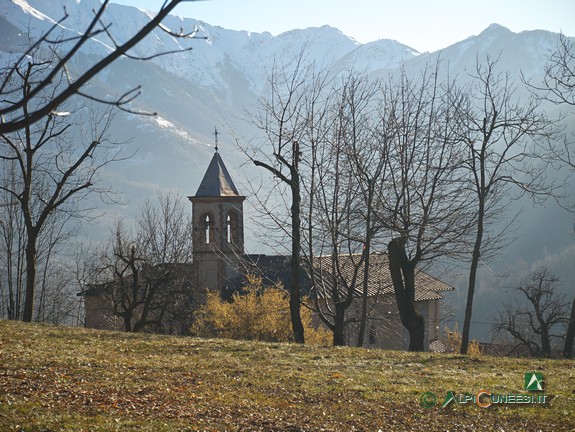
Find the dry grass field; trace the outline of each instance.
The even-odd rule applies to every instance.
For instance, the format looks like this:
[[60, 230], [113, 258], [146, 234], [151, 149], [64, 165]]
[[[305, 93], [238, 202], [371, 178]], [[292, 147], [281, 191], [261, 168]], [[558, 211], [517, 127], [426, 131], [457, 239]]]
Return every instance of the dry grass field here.
[[[355, 431], [575, 431], [575, 361], [481, 357], [468, 357], [452, 354], [411, 353], [347, 348], [317, 347], [120, 333], [0, 321], [0, 431]], [[492, 394], [532, 394], [524, 389], [525, 372], [542, 372], [545, 382], [544, 394], [547, 404], [496, 404], [483, 408], [474, 403], [441, 405], [450, 390], [460, 398], [485, 390]], [[438, 402], [430, 407], [422, 406], [421, 395], [433, 391]]]

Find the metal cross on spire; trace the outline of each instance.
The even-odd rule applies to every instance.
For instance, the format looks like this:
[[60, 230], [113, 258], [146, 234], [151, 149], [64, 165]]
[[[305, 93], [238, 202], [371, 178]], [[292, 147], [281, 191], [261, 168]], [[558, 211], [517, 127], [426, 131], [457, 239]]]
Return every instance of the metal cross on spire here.
[[215, 138], [215, 150], [217, 153], [219, 148], [218, 145], [218, 137], [219, 133], [216, 126], [215, 128], [214, 126], [214, 130], [213, 134]]

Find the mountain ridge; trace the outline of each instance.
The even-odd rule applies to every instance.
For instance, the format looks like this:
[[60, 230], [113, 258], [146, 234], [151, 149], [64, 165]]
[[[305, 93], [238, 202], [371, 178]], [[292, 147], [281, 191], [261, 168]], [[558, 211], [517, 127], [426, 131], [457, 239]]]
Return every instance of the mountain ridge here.
[[[158, 29], [132, 51], [137, 56], [192, 47], [191, 51], [162, 56], [146, 62], [124, 58], [117, 61], [90, 83], [90, 91], [111, 96], [124, 94], [128, 89], [142, 85], [142, 93], [132, 104], [133, 109], [159, 113], [154, 117], [118, 113], [110, 134], [117, 142], [129, 142], [125, 145], [127, 154], [136, 153], [134, 157], [107, 169], [107, 178], [130, 204], [109, 210], [99, 223], [86, 228], [88, 237], [96, 238], [106, 232], [111, 221], [118, 216], [132, 218], [139, 205], [159, 190], [174, 189], [184, 197], [195, 193], [213, 154], [213, 130], [216, 125], [220, 131], [220, 152], [240, 192], [249, 195], [250, 187], [248, 180], [259, 176], [259, 171], [245, 164], [247, 159], [234, 144], [236, 138], [250, 140], [261, 132], [246, 118], [258, 108], [260, 100], [268, 95], [267, 76], [276, 61], [285, 65], [289, 74], [290, 62], [302, 52], [320, 68], [330, 67], [333, 73], [353, 69], [375, 78], [389, 76], [402, 67], [411, 74], [440, 59], [452, 75], [464, 77], [474, 68], [478, 57], [500, 57], [500, 66], [520, 83], [520, 71], [529, 79], [538, 80], [542, 75], [546, 57], [558, 40], [558, 34], [539, 30], [516, 33], [498, 24], [492, 24], [482, 32], [434, 52], [421, 53], [397, 41], [383, 39], [363, 45], [330, 26], [293, 30], [277, 35], [227, 29], [190, 18], [170, 16], [164, 21], [167, 28], [189, 30], [198, 29], [207, 39], [178, 40]], [[99, 0], [61, 0], [48, 2], [40, 0], [11, 0], [0, 3], [0, 67], [8, 65], [26, 44], [28, 29], [34, 37], [45, 31], [63, 16], [63, 5], [71, 16], [63, 23], [62, 35], [79, 34], [86, 25]], [[522, 247], [510, 250], [509, 262], [516, 260], [525, 268], [550, 254], [559, 255], [572, 242], [565, 234], [554, 244], [559, 229], [570, 230], [572, 221], [549, 210], [537, 212], [540, 221], [553, 220], [553, 224], [534, 227], [527, 211], [524, 217], [530, 230]], [[149, 14], [134, 7], [111, 4], [104, 17], [104, 22], [113, 24], [110, 31], [118, 44], [149, 19]], [[70, 65], [71, 74], [83, 70], [98, 56], [104, 55], [115, 44], [105, 34], [85, 47]], [[246, 245], [248, 250], [262, 250], [257, 224], [246, 219]], [[257, 205], [248, 197], [245, 208], [246, 214], [258, 214], [249, 208]], [[489, 307], [492, 298], [485, 296], [485, 309]], [[524, 244], [537, 245], [537, 250], [530, 250]], [[574, 274], [565, 276], [566, 280], [575, 278]], [[481, 294], [476, 302], [481, 309]]]
[[[499, 24], [492, 24], [482, 32], [433, 53], [421, 53], [399, 42], [385, 39], [362, 45], [332, 26], [293, 30], [274, 36], [268, 33], [229, 30], [200, 21], [171, 15], [165, 21], [167, 28], [190, 30], [197, 26], [208, 38], [204, 40], [177, 40], [161, 30], [156, 30], [135, 49], [134, 55], [149, 55], [160, 50], [179, 50], [192, 47], [191, 51], [162, 56], [147, 62], [122, 59], [98, 76], [90, 86], [106, 95], [123, 94], [127, 89], [142, 85], [143, 94], [133, 102], [133, 109], [158, 113], [158, 119], [118, 114], [125, 127], [117, 127], [114, 131], [123, 140], [133, 139], [148, 161], [159, 142], [166, 139], [175, 146], [173, 166], [182, 168], [185, 163], [195, 168], [183, 170], [189, 178], [177, 180], [171, 168], [168, 182], [159, 172], [147, 177], [130, 169], [121, 174], [127, 184], [134, 185], [134, 178], [141, 178], [143, 185], [153, 181], [162, 187], [198, 184], [211, 156], [209, 150], [214, 125], [223, 132], [222, 140], [234, 141], [233, 135], [252, 136], [257, 132], [243, 121], [247, 110], [252, 110], [266, 93], [267, 75], [277, 60], [287, 65], [306, 48], [305, 55], [320, 67], [331, 67], [335, 72], [353, 69], [374, 77], [385, 76], [401, 66], [413, 72], [440, 59], [450, 67], [450, 73], [464, 75], [466, 70], [473, 67], [478, 55], [500, 55], [503, 68], [516, 74], [521, 70], [529, 77], [541, 76], [545, 57], [557, 38], [555, 33], [536, 31], [514, 33]], [[61, 0], [54, 2], [39, 0], [12, 0], [0, 4], [0, 18], [10, 25], [2, 26], [3, 37], [0, 41], [0, 61], [7, 63], [18, 47], [26, 44], [25, 35], [29, 26], [36, 35], [61, 18], [65, 7], [69, 14], [62, 30], [64, 34], [77, 33], [86, 26], [94, 8], [100, 4], [98, 0]], [[150, 15], [135, 7], [111, 4], [103, 20], [112, 24], [110, 31], [119, 44], [148, 19]], [[72, 66], [73, 70], [82, 70], [94, 56], [102, 55], [113, 43], [105, 34], [86, 48]], [[241, 161], [242, 157], [238, 150], [230, 147], [231, 159]], [[241, 162], [229, 167], [239, 177]]]

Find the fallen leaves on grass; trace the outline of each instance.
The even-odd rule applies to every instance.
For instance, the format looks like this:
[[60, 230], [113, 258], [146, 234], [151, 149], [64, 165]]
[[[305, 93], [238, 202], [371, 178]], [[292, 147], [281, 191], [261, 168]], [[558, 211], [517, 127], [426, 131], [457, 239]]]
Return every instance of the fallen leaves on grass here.
[[166, 430], [335, 431], [414, 430], [571, 430], [574, 418], [573, 390], [575, 382], [573, 363], [547, 360], [542, 364], [549, 379], [547, 385], [560, 396], [557, 405], [539, 409], [480, 409], [476, 407], [459, 407], [455, 409], [421, 408], [418, 397], [425, 391], [436, 391], [439, 398], [446, 390], [471, 391], [485, 380], [521, 385], [522, 375], [531, 365], [528, 360], [484, 359], [479, 363], [462, 356], [445, 356], [343, 348], [313, 348], [282, 344], [264, 344], [251, 342], [162, 337], [0, 322], [2, 346], [0, 353], [0, 430], [46, 431], [51, 430]]

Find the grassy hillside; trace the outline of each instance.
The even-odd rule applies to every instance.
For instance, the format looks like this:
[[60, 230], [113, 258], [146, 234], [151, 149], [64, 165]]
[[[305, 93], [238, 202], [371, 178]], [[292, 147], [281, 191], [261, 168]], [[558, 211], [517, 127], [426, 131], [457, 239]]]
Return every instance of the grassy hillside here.
[[[128, 334], [0, 321], [0, 431], [43, 431], [71, 430], [154, 431], [260, 431], [387, 431], [404, 430], [423, 431], [463, 430], [546, 431], [575, 430], [575, 362], [559, 360], [509, 359], [421, 353], [417, 354], [346, 348], [320, 348], [289, 345]], [[448, 391], [476, 394], [482, 388], [496, 394], [523, 393], [525, 372], [534, 370], [544, 373], [546, 395], [551, 401], [545, 405], [493, 405], [484, 409], [475, 404], [441, 406]], [[421, 407], [420, 396], [427, 391], [436, 393], [438, 403], [430, 408]]]

